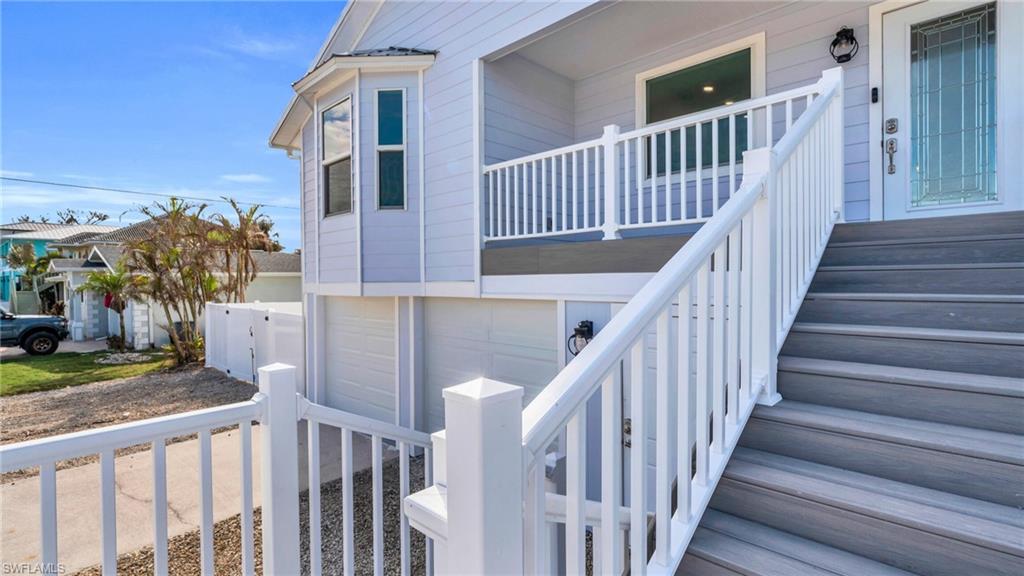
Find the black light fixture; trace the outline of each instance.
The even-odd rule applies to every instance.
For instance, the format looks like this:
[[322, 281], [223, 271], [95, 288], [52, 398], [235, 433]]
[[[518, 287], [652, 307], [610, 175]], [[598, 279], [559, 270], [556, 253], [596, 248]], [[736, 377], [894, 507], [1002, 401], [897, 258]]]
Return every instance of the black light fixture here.
[[859, 44], [855, 37], [853, 29], [843, 26], [836, 34], [830, 46], [830, 53], [836, 62], [841, 64], [851, 61], [857, 53], [859, 49]]

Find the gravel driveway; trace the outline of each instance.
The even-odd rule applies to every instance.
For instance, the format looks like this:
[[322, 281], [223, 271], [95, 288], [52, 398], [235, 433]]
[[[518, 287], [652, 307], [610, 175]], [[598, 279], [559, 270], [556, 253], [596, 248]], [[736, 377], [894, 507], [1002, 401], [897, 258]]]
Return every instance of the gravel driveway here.
[[[0, 398], [0, 444], [11, 443], [221, 405], [250, 399], [257, 391], [257, 386], [240, 381], [211, 368], [188, 367], [134, 377]], [[58, 470], [96, 460], [95, 455], [59, 462]], [[35, 468], [2, 476], [4, 481], [36, 474]], [[119, 450], [116, 454], [121, 455], [147, 448], [140, 446]]]

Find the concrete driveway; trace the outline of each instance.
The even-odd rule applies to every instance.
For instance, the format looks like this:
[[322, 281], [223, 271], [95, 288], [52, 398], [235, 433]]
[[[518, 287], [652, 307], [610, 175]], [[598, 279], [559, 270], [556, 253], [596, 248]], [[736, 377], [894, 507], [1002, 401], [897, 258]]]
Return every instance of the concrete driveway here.
[[[102, 549], [100, 505], [100, 468], [98, 462], [57, 471], [58, 560], [68, 574], [100, 563]], [[115, 458], [117, 538], [118, 555], [153, 545], [152, 454], [148, 450]], [[0, 566], [39, 562], [41, 546], [39, 482], [38, 475], [15, 480], [0, 486]], [[198, 530], [200, 521], [199, 451], [198, 440], [191, 440], [166, 445], [168, 515], [168, 538]], [[212, 464], [214, 523], [241, 513], [240, 467], [241, 463], [239, 435], [236, 429], [212, 435]], [[327, 482], [340, 476], [340, 436], [335, 429], [324, 426], [321, 430], [321, 481]], [[369, 438], [356, 434], [353, 447], [353, 467], [356, 472], [371, 466], [371, 448]], [[260, 507], [260, 427], [253, 425], [253, 506]], [[306, 486], [305, 445], [305, 426], [299, 425], [299, 446], [300, 486]], [[386, 445], [384, 459], [397, 458], [397, 450]]]

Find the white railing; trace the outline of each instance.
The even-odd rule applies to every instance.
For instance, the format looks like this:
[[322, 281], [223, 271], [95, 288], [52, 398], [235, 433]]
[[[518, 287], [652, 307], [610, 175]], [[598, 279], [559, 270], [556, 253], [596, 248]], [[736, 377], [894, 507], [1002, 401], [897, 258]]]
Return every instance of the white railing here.
[[57, 461], [98, 454], [100, 459], [101, 561], [103, 575], [116, 574], [118, 558], [115, 468], [115, 450], [146, 443], [150, 446], [153, 474], [153, 553], [155, 574], [168, 574], [168, 520], [166, 443], [169, 439], [198, 433], [200, 504], [200, 564], [204, 575], [214, 572], [213, 543], [214, 524], [213, 507], [211, 434], [214, 429], [238, 426], [239, 432], [241, 499], [239, 506], [241, 516], [242, 574], [254, 574], [254, 550], [252, 512], [252, 421], [263, 419], [266, 397], [258, 395], [249, 401], [177, 415], [146, 420], [18, 443], [0, 447], [0, 474], [38, 466], [40, 482], [39, 498], [41, 526], [39, 558], [41, 563], [38, 571], [44, 573], [63, 573], [58, 555], [57, 486]]
[[[396, 446], [399, 460], [398, 496], [405, 498], [410, 493], [410, 460], [422, 456], [425, 484], [432, 484], [432, 446], [428, 434], [311, 403], [296, 392], [297, 371], [293, 366], [273, 364], [259, 369], [260, 392], [251, 400], [230, 405], [18, 443], [0, 446], [0, 474], [39, 466], [40, 476], [39, 510], [41, 530], [39, 551], [18, 551], [39, 559], [38, 565], [25, 570], [48, 574], [64, 573], [57, 547], [59, 526], [57, 519], [57, 463], [63, 460], [96, 454], [100, 456], [101, 563], [103, 575], [116, 574], [118, 555], [117, 488], [115, 450], [132, 446], [149, 445], [152, 461], [152, 500], [154, 573], [168, 575], [168, 472], [167, 441], [197, 433], [200, 568], [203, 574], [214, 575], [214, 497], [225, 492], [223, 488], [213, 491], [214, 460], [211, 435], [219, 429], [238, 427], [239, 441], [238, 483], [241, 536], [241, 574], [255, 575], [253, 464], [253, 421], [259, 422], [259, 457], [263, 568], [265, 574], [299, 574], [303, 567], [300, 561], [300, 526], [299, 425], [304, 419], [308, 435], [307, 453], [310, 574], [338, 573], [337, 566], [323, 567], [321, 536], [323, 532], [320, 488], [322, 481], [321, 433], [325, 426], [339, 431], [342, 504], [341, 526], [331, 525], [328, 533], [342, 540], [342, 567], [345, 574], [354, 574], [355, 540], [353, 487], [356, 470], [353, 435], [367, 436], [371, 445], [370, 465], [372, 476], [372, 563], [374, 575], [385, 574], [384, 531], [400, 530], [398, 563], [402, 576], [410, 574], [411, 552], [409, 522], [403, 513], [398, 525], [385, 527], [383, 474], [385, 446]], [[427, 572], [432, 573], [431, 545], [425, 548]], [[119, 528], [137, 530], [142, 527], [131, 525]]]
[[[399, 497], [403, 499], [410, 494], [410, 457], [416, 452], [422, 452], [425, 483], [429, 485], [431, 481], [431, 443], [429, 434], [316, 404], [299, 399], [299, 416], [307, 421], [309, 487], [321, 485], [321, 467], [320, 448], [321, 426], [334, 427], [340, 434], [341, 442], [342, 530], [342, 574], [354, 574], [355, 554], [353, 517], [353, 433], [369, 436], [371, 444], [372, 492], [372, 566], [374, 575], [385, 575], [384, 550], [383, 482], [384, 442], [397, 446], [399, 462]], [[310, 573], [314, 576], [322, 574], [321, 508], [320, 491], [311, 489], [309, 493], [309, 521]], [[411, 549], [408, 518], [402, 512], [400, 516], [399, 557], [400, 575], [410, 575]], [[425, 551], [427, 567], [431, 564], [429, 545]], [[338, 573], [337, 567], [329, 567], [328, 573]]]
[[[520, 388], [492, 381], [476, 381], [445, 390], [446, 433], [435, 441], [436, 458], [448, 453], [443, 483], [408, 498], [405, 505], [417, 527], [430, 511], [437, 519], [430, 533], [438, 545], [435, 567], [438, 573], [547, 573], [563, 563], [567, 574], [586, 572], [585, 532], [593, 531], [593, 573], [674, 574], [756, 402], [777, 403], [775, 380], [777, 354], [842, 208], [842, 69], [832, 69], [806, 93], [817, 95], [776, 144], [745, 153], [746, 170], [736, 192], [561, 373], [556, 376], [520, 414]], [[600, 397], [600, 439], [587, 439], [588, 404]], [[552, 455], [566, 468], [564, 494], [546, 478]], [[551, 523], [565, 523], [564, 549], [552, 545]], [[600, 501], [587, 499], [587, 478], [600, 477]], [[630, 417], [633, 439], [626, 458], [623, 448], [623, 418]], [[588, 462], [588, 445], [600, 447], [600, 462]], [[630, 136], [638, 139], [667, 129], [658, 127]], [[522, 461], [509, 455], [521, 445]], [[654, 342], [653, 363], [648, 360], [651, 336]], [[647, 546], [653, 524], [653, 549]], [[653, 466], [646, 453], [653, 446]]]
[[758, 147], [770, 147], [780, 140], [822, 91], [822, 82], [811, 85], [621, 132], [617, 125], [606, 126], [603, 137], [483, 167], [483, 236], [486, 241], [539, 237], [601, 231], [605, 239], [620, 238], [620, 230], [707, 222], [737, 190], [743, 176], [743, 152]]

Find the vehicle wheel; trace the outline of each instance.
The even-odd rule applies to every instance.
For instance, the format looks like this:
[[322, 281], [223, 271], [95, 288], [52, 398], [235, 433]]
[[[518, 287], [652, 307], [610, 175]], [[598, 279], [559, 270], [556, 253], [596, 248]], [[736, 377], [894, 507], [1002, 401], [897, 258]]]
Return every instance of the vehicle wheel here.
[[29, 336], [25, 341], [22, 347], [28, 355], [46, 355], [51, 354], [57, 350], [58, 346], [58, 339], [53, 335], [45, 332], [41, 332]]

